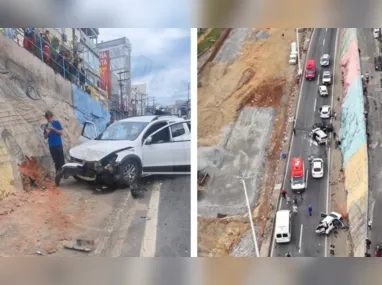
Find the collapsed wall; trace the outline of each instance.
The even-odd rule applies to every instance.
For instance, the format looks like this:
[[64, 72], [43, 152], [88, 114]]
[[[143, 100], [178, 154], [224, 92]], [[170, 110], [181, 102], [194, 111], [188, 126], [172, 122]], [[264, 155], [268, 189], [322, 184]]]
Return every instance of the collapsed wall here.
[[356, 29], [351, 29], [341, 29], [343, 41], [341, 47], [341, 69], [344, 81], [344, 89], [341, 119], [341, 128], [340, 132], [341, 144], [341, 148], [343, 159], [343, 167], [345, 175], [345, 187], [347, 191], [347, 207], [349, 216], [350, 232], [352, 238], [354, 249], [354, 256], [364, 256], [366, 233], [367, 201], [368, 193], [368, 177], [367, 144], [364, 101], [360, 65]]
[[110, 116], [107, 110], [95, 99], [75, 86], [71, 82], [64, 79], [60, 74], [56, 74], [50, 67], [12, 40], [0, 34], [0, 200], [21, 188], [21, 181], [19, 166], [27, 158], [35, 157], [42, 165], [46, 171], [54, 169], [46, 140], [44, 140], [41, 125], [45, 123], [44, 112], [51, 109], [56, 119], [60, 121], [64, 128], [63, 141], [65, 153], [77, 143], [82, 129], [81, 125], [84, 120], [95, 121], [98, 130], [103, 130]]

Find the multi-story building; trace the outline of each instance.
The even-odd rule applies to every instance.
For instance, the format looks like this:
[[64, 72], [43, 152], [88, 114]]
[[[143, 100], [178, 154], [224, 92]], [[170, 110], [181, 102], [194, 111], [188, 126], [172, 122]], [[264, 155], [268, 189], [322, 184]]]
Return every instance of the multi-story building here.
[[88, 84], [90, 84], [99, 88], [100, 86], [100, 71], [99, 67], [100, 65], [99, 56], [97, 48], [98, 38], [99, 33], [98, 28], [80, 28], [80, 34], [79, 41], [77, 51], [78, 55], [83, 61], [83, 66], [85, 70], [86, 79]]
[[99, 53], [106, 51], [108, 51], [110, 64], [110, 74], [111, 88], [111, 92], [109, 96], [111, 103], [115, 108], [120, 108], [117, 110], [119, 112], [132, 113], [131, 102], [131, 50], [132, 50], [130, 41], [126, 37], [118, 39], [102, 42], [97, 44], [97, 48]]

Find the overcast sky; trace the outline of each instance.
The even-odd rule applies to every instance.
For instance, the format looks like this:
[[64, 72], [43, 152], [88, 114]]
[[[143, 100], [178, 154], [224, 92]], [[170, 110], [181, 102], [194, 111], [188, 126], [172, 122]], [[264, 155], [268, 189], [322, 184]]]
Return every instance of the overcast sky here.
[[133, 84], [142, 83], [147, 83], [148, 96], [155, 96], [156, 102], [164, 104], [173, 104], [175, 100], [182, 99], [187, 99], [188, 85], [190, 81], [190, 29], [152, 29], [130, 28], [101, 28], [100, 31], [99, 41], [106, 41], [123, 37], [127, 37], [130, 41], [132, 45], [132, 59], [131, 63], [132, 81]]

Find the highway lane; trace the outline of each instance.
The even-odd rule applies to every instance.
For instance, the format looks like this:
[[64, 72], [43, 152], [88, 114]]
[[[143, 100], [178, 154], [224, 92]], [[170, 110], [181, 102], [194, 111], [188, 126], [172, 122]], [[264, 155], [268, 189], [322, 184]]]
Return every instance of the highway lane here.
[[368, 131], [370, 134], [368, 151], [369, 155], [369, 216], [373, 222], [373, 227], [369, 234], [370, 239], [374, 245], [378, 244], [382, 244], [382, 219], [379, 218], [382, 216], [382, 186], [381, 163], [382, 165], [382, 153], [381, 149], [382, 145], [382, 135], [381, 131], [382, 125], [382, 110], [381, 106], [382, 102], [382, 98], [380, 78], [380, 72], [374, 70], [374, 56], [379, 55], [378, 48], [379, 44], [377, 40], [373, 38], [372, 29], [368, 28], [363, 29], [357, 29], [359, 46], [361, 53], [361, 72], [364, 73], [369, 70], [371, 80], [368, 85], [368, 100], [369, 104], [368, 113]]
[[[288, 160], [288, 167], [284, 182], [289, 195], [293, 197], [292, 191], [290, 187], [290, 157], [303, 157], [306, 170], [309, 166], [308, 157], [310, 154], [316, 157], [323, 158], [325, 163], [325, 176], [321, 179], [312, 179], [310, 173], [310, 168], [307, 176], [307, 188], [303, 195], [303, 201], [299, 206], [298, 214], [292, 218], [292, 241], [288, 244], [273, 244], [274, 248], [272, 252], [273, 257], [284, 256], [286, 252], [290, 252], [294, 256], [317, 257], [326, 256], [327, 248], [327, 241], [325, 237], [315, 234], [314, 230], [321, 218], [319, 213], [328, 211], [328, 159], [329, 149], [325, 146], [318, 146], [310, 139], [308, 135], [311, 130], [314, 123], [322, 122], [318, 112], [321, 105], [331, 105], [332, 99], [332, 84], [329, 89], [329, 96], [325, 98], [319, 96], [318, 89], [321, 79], [323, 70], [329, 70], [333, 73], [335, 46], [336, 41], [337, 29], [315, 29], [312, 36], [307, 58], [315, 58], [317, 66], [317, 75], [315, 80], [307, 81], [303, 76], [296, 116], [295, 128], [296, 132], [292, 140], [292, 145]], [[323, 68], [319, 65], [320, 57], [325, 53], [331, 54], [331, 66]], [[291, 208], [283, 200], [280, 205], [281, 209]], [[308, 210], [308, 205], [312, 205], [313, 211], [313, 215], [309, 217]]]

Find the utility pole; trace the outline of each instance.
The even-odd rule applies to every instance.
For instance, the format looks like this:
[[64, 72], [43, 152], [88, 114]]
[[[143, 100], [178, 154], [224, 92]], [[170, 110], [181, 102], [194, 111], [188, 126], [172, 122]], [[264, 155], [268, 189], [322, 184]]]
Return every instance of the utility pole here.
[[259, 250], [258, 246], [256, 233], [252, 215], [252, 213], [248, 196], [246, 186], [245, 179], [249, 179], [254, 177], [247, 176], [241, 175], [243, 176], [236, 176], [236, 178], [240, 179], [243, 186], [247, 207], [249, 219], [250, 224], [252, 233], [253, 241], [255, 249], [256, 255], [258, 257], [260, 257]]
[[[126, 77], [128, 76], [124, 76], [122, 79], [122, 75], [127, 74], [130, 72], [128, 71], [122, 71], [116, 74], [120, 75], [119, 76], [119, 80], [118, 80], [120, 88], [120, 100], [123, 106], [122, 100], [123, 101], [123, 90], [124, 82], [129, 80], [130, 79]], [[127, 109], [127, 98], [124, 100], [125, 102], [125, 104], [124, 104], [126, 108]], [[126, 110], [125, 110], [123, 111], [126, 112], [128, 111]], [[126, 93], [126, 98], [127, 96], [127, 94]]]

